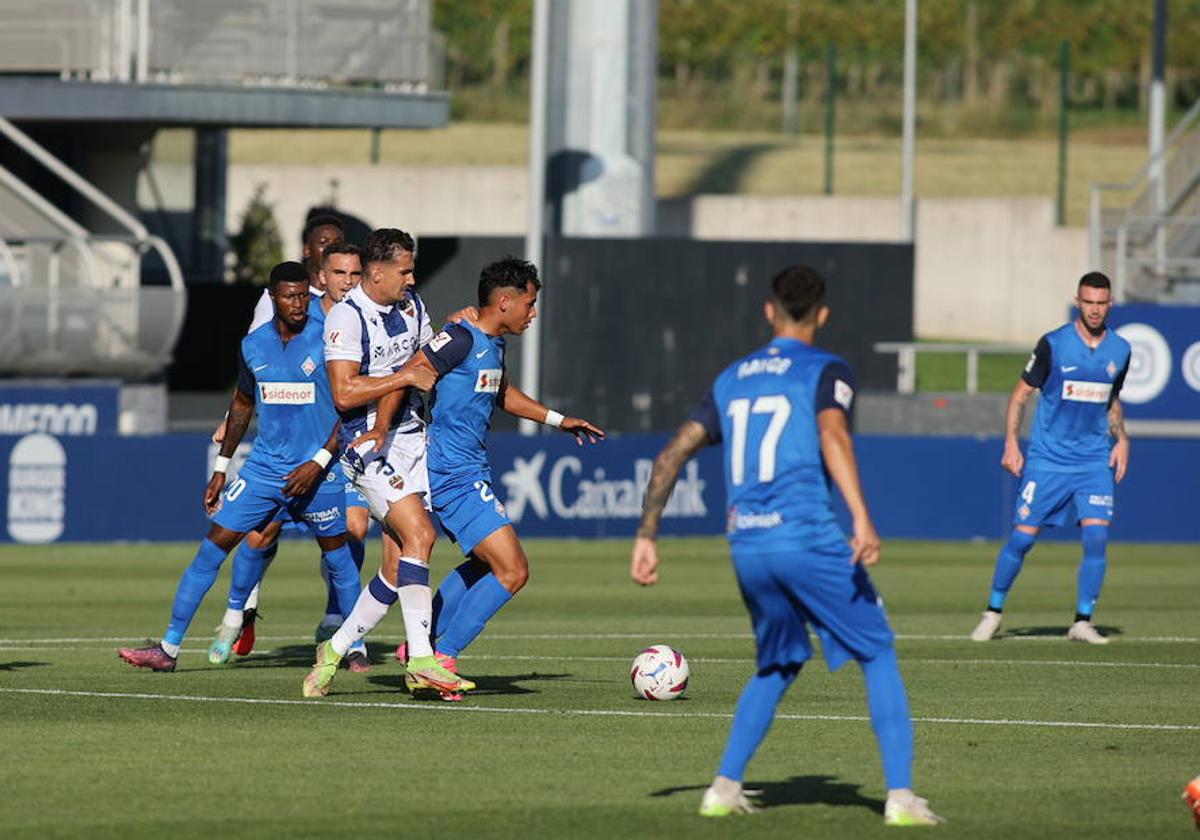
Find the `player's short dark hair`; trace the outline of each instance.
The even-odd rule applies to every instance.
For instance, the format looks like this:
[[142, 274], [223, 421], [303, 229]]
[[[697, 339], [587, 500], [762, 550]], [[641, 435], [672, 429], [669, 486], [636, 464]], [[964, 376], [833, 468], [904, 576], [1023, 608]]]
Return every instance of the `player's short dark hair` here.
[[781, 308], [792, 321], [801, 321], [813, 315], [823, 301], [826, 289], [825, 279], [813, 268], [805, 265], [796, 265], [784, 269], [771, 280], [771, 298], [777, 307]]
[[332, 215], [326, 214], [322, 214], [311, 217], [307, 220], [303, 229], [301, 240], [302, 245], [306, 245], [310, 237], [317, 228], [324, 226], [331, 226], [336, 228], [344, 234], [344, 226], [340, 219]]
[[512, 288], [524, 292], [528, 283], [532, 284], [535, 290], [540, 289], [541, 285], [536, 267], [533, 263], [511, 255], [508, 255], [501, 259], [485, 265], [481, 271], [478, 287], [478, 306], [487, 306], [494, 290], [504, 288]]
[[1086, 287], [1111, 290], [1111, 280], [1104, 274], [1097, 271], [1093, 271], [1085, 274], [1081, 277], [1078, 284], [1078, 288]]
[[324, 249], [323, 256], [323, 260], [326, 261], [332, 256], [337, 255], [351, 255], [359, 258], [361, 263], [363, 255], [362, 250], [354, 244], [343, 241], [331, 244]]
[[287, 261], [275, 265], [271, 270], [269, 277], [269, 286], [273, 288], [284, 283], [297, 283], [304, 282], [307, 286], [309, 279], [308, 274], [305, 268], [301, 263], [293, 261]]
[[364, 266], [374, 263], [389, 262], [399, 258], [400, 253], [404, 252], [415, 253], [416, 247], [412, 235], [399, 229], [381, 228], [372, 231], [368, 238], [362, 254]]

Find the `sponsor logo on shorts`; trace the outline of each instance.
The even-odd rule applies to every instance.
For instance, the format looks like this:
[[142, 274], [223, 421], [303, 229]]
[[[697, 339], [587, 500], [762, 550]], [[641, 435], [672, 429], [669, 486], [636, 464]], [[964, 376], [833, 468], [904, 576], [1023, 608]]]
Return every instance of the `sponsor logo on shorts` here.
[[398, 474], [395, 474], [389, 479], [389, 483], [392, 488], [396, 490], [403, 490], [405, 483], [404, 477]]
[[1091, 403], [1107, 403], [1112, 389], [1111, 383], [1102, 383], [1074, 380], [1065, 380], [1062, 387], [1062, 399], [1072, 401]]
[[304, 512], [303, 519], [310, 524], [315, 526], [320, 530], [325, 530], [331, 525], [341, 518], [341, 510], [337, 507], [331, 507], [321, 510]]
[[290, 382], [259, 383], [259, 394], [262, 404], [281, 405], [302, 405], [315, 403], [315, 385], [311, 382], [294, 383]]
[[1110, 508], [1114, 505], [1113, 496], [1109, 495], [1091, 494], [1088, 498], [1088, 503], [1092, 505]]
[[494, 500], [494, 508], [497, 514], [501, 516], [506, 516], [506, 512], [505, 507], [499, 500]]
[[778, 527], [783, 524], [782, 514], [776, 511], [761, 513], [740, 513], [736, 507], [730, 509], [727, 521], [727, 533], [733, 533], [738, 531], [770, 529]]
[[493, 394], [498, 393], [501, 381], [503, 371], [500, 369], [481, 369], [476, 378], [474, 391], [478, 393], [489, 393]]
[[1031, 512], [1030, 508], [1027, 504], [1023, 504], [1018, 510], [1018, 514], [1022, 520], [1026, 519], [1030, 516]]

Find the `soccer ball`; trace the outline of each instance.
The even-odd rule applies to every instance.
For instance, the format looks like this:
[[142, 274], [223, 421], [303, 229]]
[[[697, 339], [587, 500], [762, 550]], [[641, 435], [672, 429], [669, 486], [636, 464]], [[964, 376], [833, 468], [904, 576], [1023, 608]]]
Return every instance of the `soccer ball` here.
[[631, 682], [638, 695], [649, 700], [673, 700], [679, 698], [686, 689], [690, 672], [688, 662], [681, 652], [667, 645], [659, 644], [648, 647], [640, 652], [633, 661], [631, 668]]

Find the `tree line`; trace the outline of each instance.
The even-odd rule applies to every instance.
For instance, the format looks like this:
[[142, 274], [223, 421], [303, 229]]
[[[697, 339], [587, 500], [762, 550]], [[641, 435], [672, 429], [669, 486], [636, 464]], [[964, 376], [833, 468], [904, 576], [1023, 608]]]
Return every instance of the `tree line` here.
[[[1068, 42], [1070, 51], [1070, 97], [1075, 108], [1142, 109], [1147, 105], [1154, 0], [919, 0], [919, 58], [920, 96], [927, 101], [985, 107], [1022, 105], [1048, 110], [1058, 107], [1061, 43]], [[797, 70], [798, 96], [811, 102], [823, 97], [827, 86], [827, 54], [831, 44], [837, 48], [837, 89], [839, 97], [867, 101], [893, 97], [903, 75], [904, 0], [659, 0], [659, 86], [663, 97], [703, 97], [720, 88], [736, 88], [738, 95], [765, 102], [780, 98], [790, 54]], [[532, 0], [436, 0], [434, 26], [446, 35], [446, 86], [452, 91], [468, 88], [510, 89], [524, 87], [530, 63]], [[1200, 0], [1169, 0], [1167, 83], [1170, 103], [1187, 108], [1200, 94]]]

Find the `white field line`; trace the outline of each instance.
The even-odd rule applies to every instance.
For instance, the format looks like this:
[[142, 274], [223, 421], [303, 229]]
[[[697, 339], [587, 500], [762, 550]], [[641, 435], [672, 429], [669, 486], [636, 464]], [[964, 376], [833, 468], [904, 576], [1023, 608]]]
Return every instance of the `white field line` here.
[[[1033, 666], [1097, 668], [1136, 668], [1190, 670], [1200, 670], [1200, 663], [1124, 662], [1099, 662], [1064, 660], [959, 659], [947, 658], [926, 658], [902, 657], [902, 664], [912, 664], [984, 666]], [[573, 655], [568, 658], [560, 656], [517, 654], [469, 654], [461, 658], [464, 662], [483, 661], [577, 662], [628, 663], [631, 659], [626, 656], [583, 656]], [[0, 652], [41, 652], [68, 653], [84, 649], [79, 647], [62, 648], [40, 647], [0, 646]], [[689, 657], [692, 663], [747, 665], [752, 664], [753, 658]], [[194, 655], [207, 654], [207, 648], [184, 648], [179, 652], [184, 655]], [[251, 657], [266, 656], [273, 652], [268, 649], [252, 651]], [[85, 648], [92, 651], [98, 648]]]
[[[633, 640], [641, 642], [651, 638], [734, 640], [753, 639], [751, 633], [702, 633], [649, 631], [641, 633], [595, 634], [487, 634], [486, 641], [552, 641]], [[105, 642], [136, 642], [145, 640], [147, 635], [133, 636], [112, 636], [37, 638], [0, 638], [0, 645]], [[1136, 637], [1123, 635], [1113, 638], [1117, 641], [1129, 643], [1153, 642], [1158, 643], [1199, 643], [1200, 637], [1163, 636]], [[896, 639], [903, 641], [968, 641], [968, 635], [897, 634]], [[1000, 636], [996, 641], [1007, 643], [1030, 642], [1063, 642], [1065, 633], [1061, 635], [1033, 636]], [[297, 635], [258, 635], [256, 639], [264, 641], [312, 641], [310, 633]], [[371, 638], [379, 643], [403, 641], [402, 636], [383, 634]]]
[[[311, 708], [392, 709], [411, 711], [443, 711], [451, 713], [476, 713], [595, 717], [709, 719], [732, 720], [732, 713], [677, 712], [671, 711], [654, 712], [611, 709], [554, 709], [523, 707], [514, 708], [481, 706], [461, 704], [367, 701], [309, 700], [114, 692], [80, 691], [57, 689], [29, 689], [0, 687], [0, 693], [7, 694], [126, 700], [150, 700], [203, 703], [280, 706], [307, 706]], [[1001, 726], [1148, 731], [1200, 731], [1200, 724], [1166, 724], [1028, 720], [1024, 719], [983, 719], [932, 717], [915, 717], [914, 723], [962, 725]], [[865, 722], [870, 720], [868, 716], [851, 715], [778, 714], [775, 720]]]

